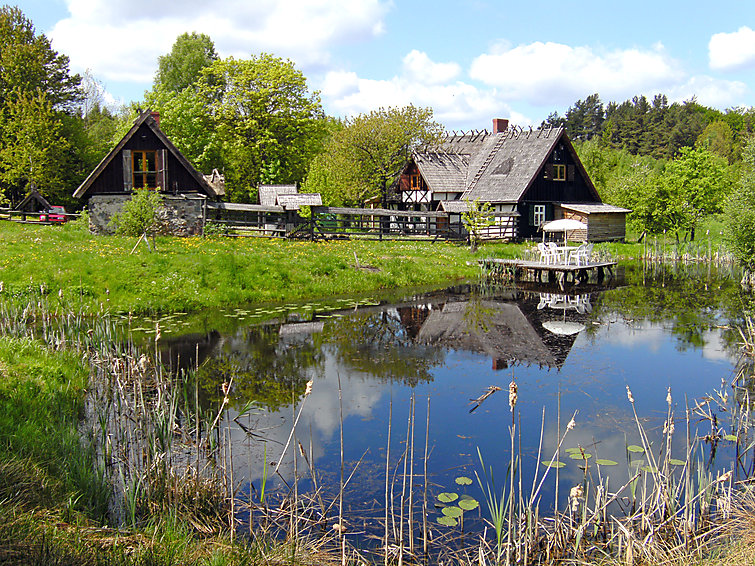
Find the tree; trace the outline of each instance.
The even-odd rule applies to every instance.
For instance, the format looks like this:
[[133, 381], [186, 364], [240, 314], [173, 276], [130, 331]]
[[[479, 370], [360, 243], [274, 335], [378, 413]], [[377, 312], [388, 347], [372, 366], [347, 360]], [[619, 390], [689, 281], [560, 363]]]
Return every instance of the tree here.
[[78, 166], [73, 165], [78, 159], [78, 146], [71, 143], [68, 137], [70, 126], [82, 97], [80, 86], [81, 77], [69, 73], [67, 57], [53, 50], [49, 41], [44, 35], [37, 35], [30, 20], [17, 7], [3, 6], [0, 10], [0, 191], [16, 203], [24, 195], [30, 182], [34, 182], [43, 195], [59, 200], [67, 194], [67, 189], [81, 180]]
[[702, 217], [720, 211], [725, 197], [730, 188], [731, 184], [725, 160], [702, 148], [683, 147], [675, 158], [666, 167], [663, 179], [669, 193], [680, 208], [682, 215], [676, 229], [689, 229], [693, 240], [695, 228]]
[[481, 232], [486, 228], [494, 224], [495, 219], [492, 213], [492, 205], [488, 202], [481, 203], [478, 198], [473, 201], [465, 199], [467, 206], [467, 210], [461, 214], [463, 223], [469, 232], [470, 238], [469, 237], [471, 251], [476, 252]]
[[335, 131], [330, 138], [323, 154], [314, 161], [308, 175], [305, 190], [309, 192], [320, 192], [327, 203], [362, 207], [367, 199], [381, 197], [385, 206], [389, 188], [396, 180], [410, 157], [413, 150], [422, 145], [437, 143], [444, 128], [432, 119], [432, 110], [409, 105], [401, 108], [382, 108], [356, 117], [344, 123], [342, 128]]
[[726, 238], [729, 247], [735, 257], [748, 273], [744, 279], [751, 280], [751, 275], [755, 270], [755, 137], [751, 137], [743, 152], [744, 168], [740, 179], [734, 190], [727, 198], [724, 206], [726, 227]]
[[69, 61], [67, 57], [54, 51], [45, 35], [36, 35], [32, 22], [17, 7], [3, 6], [0, 10], [0, 84], [0, 112], [4, 112], [9, 102], [24, 94], [29, 95], [44, 92], [53, 108], [57, 110], [69, 111], [74, 108], [81, 96], [80, 86], [81, 78], [77, 75], [70, 75], [68, 67]]
[[158, 68], [155, 78], [155, 86], [174, 93], [178, 93], [195, 83], [204, 68], [208, 67], [219, 58], [215, 50], [214, 43], [208, 35], [193, 32], [179, 35], [169, 53], [158, 58]]
[[20, 94], [6, 105], [7, 120], [2, 127], [2, 141], [0, 145], [0, 181], [9, 188], [11, 200], [17, 203], [25, 194], [32, 183], [47, 197], [61, 197], [65, 189], [63, 168], [70, 147], [67, 140], [62, 136], [63, 125], [46, 94], [40, 91], [36, 94]]

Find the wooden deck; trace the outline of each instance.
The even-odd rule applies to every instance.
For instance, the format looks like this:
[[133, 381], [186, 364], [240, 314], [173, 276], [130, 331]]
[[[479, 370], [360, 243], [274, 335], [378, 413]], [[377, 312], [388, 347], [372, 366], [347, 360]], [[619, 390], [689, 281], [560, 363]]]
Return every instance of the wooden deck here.
[[[562, 290], [569, 283], [576, 285], [587, 281], [595, 274], [598, 282], [602, 283], [607, 275], [609, 279], [614, 277], [613, 269], [618, 262], [610, 261], [590, 262], [584, 265], [562, 264], [547, 264], [536, 261], [531, 261], [512, 259], [483, 259], [478, 262], [489, 277], [496, 278], [512, 278], [516, 280], [528, 280], [540, 283], [557, 283]], [[546, 280], [542, 281], [545, 275]]]

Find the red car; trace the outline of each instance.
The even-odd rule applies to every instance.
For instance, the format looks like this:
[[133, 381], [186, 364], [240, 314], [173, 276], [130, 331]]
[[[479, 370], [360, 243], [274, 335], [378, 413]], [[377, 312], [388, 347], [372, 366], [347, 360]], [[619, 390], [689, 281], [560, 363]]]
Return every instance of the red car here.
[[67, 221], [67, 217], [65, 208], [61, 206], [54, 206], [40, 214], [40, 221], [47, 221], [57, 223], [64, 223]]

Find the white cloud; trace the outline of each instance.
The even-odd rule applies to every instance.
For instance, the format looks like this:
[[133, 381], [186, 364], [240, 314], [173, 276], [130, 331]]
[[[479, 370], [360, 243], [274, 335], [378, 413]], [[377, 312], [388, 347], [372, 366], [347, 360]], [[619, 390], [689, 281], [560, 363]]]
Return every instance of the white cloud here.
[[460, 73], [461, 69], [459, 65], [453, 62], [447, 63], [436, 63], [431, 60], [426, 53], [417, 50], [413, 50], [405, 56], [403, 60], [404, 73], [413, 79], [426, 84], [437, 84], [446, 83], [456, 78]]
[[711, 69], [724, 71], [741, 69], [755, 65], [755, 31], [748, 27], [744, 26], [734, 33], [719, 33], [712, 36], [709, 42], [709, 64]]
[[597, 91], [604, 98], [619, 98], [645, 91], [662, 92], [683, 79], [684, 75], [676, 62], [667, 55], [663, 46], [657, 43], [651, 50], [631, 49], [604, 52], [588, 47], [573, 47], [565, 44], [536, 42], [511, 48], [504, 45], [493, 49], [491, 53], [482, 54], [473, 61], [469, 74], [472, 78], [499, 89], [501, 95], [511, 100], [523, 100], [536, 105], [565, 105]]
[[744, 82], [721, 80], [706, 76], [696, 76], [689, 79], [685, 83], [670, 87], [666, 92], [671, 102], [681, 102], [695, 98], [698, 103], [715, 108], [727, 108], [747, 104], [748, 87]]
[[434, 111], [434, 118], [448, 128], [490, 127], [490, 121], [495, 117], [508, 117], [515, 123], [527, 125], [527, 120], [519, 114], [513, 114], [511, 108], [498, 97], [495, 89], [483, 90], [473, 85], [458, 81], [447, 84], [430, 84], [415, 80], [412, 76], [397, 76], [384, 80], [378, 80], [361, 78], [350, 72], [334, 72], [327, 74], [320, 88], [327, 111], [332, 115], [351, 116], [368, 112], [380, 107], [414, 105], [424, 107], [431, 107]]
[[220, 56], [248, 57], [252, 53], [267, 51], [293, 59], [301, 66], [326, 64], [329, 59], [331, 47], [339, 43], [368, 39], [384, 33], [383, 19], [391, 4], [385, 0], [356, 0], [346, 3], [335, 0], [225, 0], [210, 2], [199, 0], [156, 2], [149, 0], [134, 0], [130, 2], [113, 2], [109, 0], [68, 0], [70, 16], [58, 22], [50, 33], [56, 49], [69, 55], [72, 69], [78, 72], [88, 68], [107, 81], [150, 82], [154, 74], [158, 56], [167, 53], [178, 35], [185, 32], [195, 31], [207, 34], [213, 39]]

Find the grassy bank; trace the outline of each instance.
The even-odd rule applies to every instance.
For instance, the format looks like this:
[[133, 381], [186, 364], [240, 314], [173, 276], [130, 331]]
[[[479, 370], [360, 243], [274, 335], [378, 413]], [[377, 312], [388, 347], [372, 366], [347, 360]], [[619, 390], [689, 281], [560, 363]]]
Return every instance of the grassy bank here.
[[273, 541], [263, 535], [237, 541], [227, 529], [203, 532], [174, 503], [156, 511], [151, 505], [149, 516], [131, 527], [113, 527], [108, 521], [112, 489], [91, 444], [92, 439], [82, 420], [87, 389], [92, 386], [90, 369], [81, 352], [58, 350], [29, 339], [1, 336], [0, 341], [0, 564], [19, 565], [33, 564], [62, 566], [71, 565], [227, 565], [326, 564], [336, 563], [337, 554], [322, 550], [326, 540]]
[[490, 254], [513, 257], [522, 249], [520, 245], [484, 246], [474, 255], [462, 244], [439, 242], [401, 242], [351, 241], [311, 242], [264, 239], [194, 238], [157, 237], [157, 252], [150, 252], [143, 243], [131, 254], [137, 239], [111, 236], [94, 236], [70, 226], [37, 226], [0, 222], [0, 242], [3, 252], [0, 262], [0, 279], [6, 294], [38, 293], [40, 286], [68, 305], [84, 304], [98, 306], [102, 303], [112, 310], [136, 313], [182, 311], [243, 304], [301, 300], [347, 294], [367, 293], [386, 288], [441, 285], [476, 276], [477, 268], [466, 263]]

